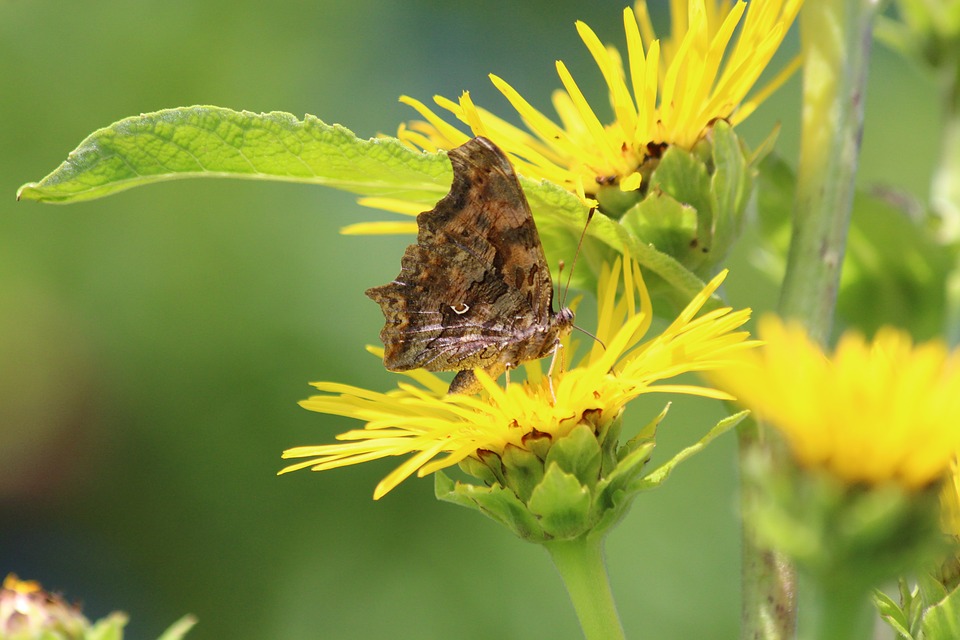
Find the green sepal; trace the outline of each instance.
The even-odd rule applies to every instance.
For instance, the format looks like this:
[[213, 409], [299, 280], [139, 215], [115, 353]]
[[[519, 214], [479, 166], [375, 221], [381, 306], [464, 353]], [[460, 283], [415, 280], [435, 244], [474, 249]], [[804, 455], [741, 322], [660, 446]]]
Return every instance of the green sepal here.
[[636, 492], [631, 490], [631, 486], [635, 480], [641, 476], [646, 465], [649, 461], [655, 446], [655, 442], [647, 442], [633, 448], [631, 452], [621, 458], [616, 468], [599, 482], [595, 490], [597, 497], [595, 502], [599, 509], [612, 509], [623, 503], [623, 499], [631, 499]]
[[640, 190], [630, 191], [622, 191], [618, 185], [613, 185], [609, 186], [601, 186], [597, 191], [596, 198], [599, 204], [599, 209], [612, 218], [619, 219], [642, 199], [642, 193]]
[[534, 490], [544, 477], [544, 462], [534, 453], [511, 444], [507, 444], [501, 457], [504, 472], [505, 486], [513, 490], [522, 501], [528, 501]]
[[960, 637], [960, 589], [955, 589], [925, 610], [922, 617], [921, 636], [923, 640], [954, 640]]
[[552, 463], [566, 473], [571, 474], [583, 485], [589, 488], [594, 487], [599, 479], [601, 468], [601, 448], [593, 431], [585, 425], [581, 424], [570, 431], [570, 433], [556, 442], [549, 451], [544, 464], [548, 469]]
[[651, 179], [648, 199], [659, 194], [670, 196], [675, 201], [692, 210], [693, 228], [689, 229], [681, 253], [675, 253], [657, 245], [661, 249], [673, 255], [694, 271], [703, 262], [704, 252], [711, 244], [710, 238], [714, 215], [710, 194], [710, 177], [706, 163], [693, 152], [676, 147], [670, 147], [665, 152]]
[[591, 496], [589, 488], [583, 485], [574, 474], [566, 472], [556, 463], [549, 463], [542, 480], [537, 486], [528, 502], [529, 510], [537, 516], [544, 532], [552, 539], [567, 539], [576, 537], [590, 530], [592, 523], [590, 516]]
[[534, 431], [523, 436], [522, 440], [523, 446], [528, 449], [541, 460], [545, 460], [553, 442], [553, 438], [551, 434], [543, 432], [539, 432], [534, 430]]
[[609, 470], [605, 468], [601, 479], [594, 490], [594, 507], [597, 512], [598, 520], [594, 530], [602, 532], [621, 520], [628, 509], [636, 492], [628, 490], [634, 480], [642, 475], [656, 445], [655, 437], [657, 427], [666, 415], [670, 405], [668, 404], [657, 416], [641, 429], [639, 433], [618, 448], [611, 454], [614, 461]]
[[488, 485], [500, 482], [502, 475], [498, 478], [488, 465], [472, 456], [469, 456], [460, 461], [459, 466], [461, 470], [465, 473], [478, 479]]
[[754, 485], [762, 489], [753, 512], [744, 515], [754, 520], [756, 529], [765, 543], [779, 549], [792, 558], [800, 570], [820, 582], [845, 583], [868, 589], [928, 563], [943, 552], [943, 537], [939, 529], [939, 505], [936, 487], [911, 491], [894, 483], [866, 486], [846, 484], [824, 470], [798, 469], [784, 464], [773, 469], [769, 461], [758, 457], [745, 461], [744, 470]]
[[435, 495], [437, 499], [467, 507], [480, 512], [509, 528], [516, 535], [524, 539], [537, 540], [544, 540], [544, 533], [536, 518], [511, 490], [499, 486], [483, 487], [454, 481], [441, 471], [434, 474], [435, 480]]
[[621, 460], [641, 446], [651, 443], [655, 444], [658, 427], [665, 418], [672, 404], [667, 402], [662, 411], [643, 427], [639, 431], [636, 435], [622, 445], [617, 452], [618, 459]]
[[881, 618], [904, 640], [953, 640], [960, 637], [960, 588], [947, 588], [935, 575], [922, 571], [917, 578], [917, 583], [911, 588], [903, 577], [899, 581], [899, 603], [878, 589], [873, 596]]
[[[617, 446], [616, 434], [620, 432], [622, 415], [616, 416], [605, 430], [586, 417], [565, 436], [556, 440], [544, 457], [516, 446], [507, 447], [502, 455], [480, 451], [480, 460], [469, 458], [461, 462], [461, 468], [488, 484], [484, 486], [455, 482], [441, 472], [435, 472], [436, 498], [478, 510], [506, 525], [518, 536], [532, 542], [542, 543], [585, 535], [602, 535], [624, 517], [637, 493], [660, 485], [677, 465], [699, 451], [715, 438], [736, 425], [747, 412], [740, 413], [722, 420], [699, 441], [683, 450], [651, 474], [643, 475], [656, 444], [656, 430], [669, 408], [669, 404], [635, 436], [621, 446]], [[608, 434], [602, 445], [597, 434], [598, 428]]]
[[620, 223], [639, 239], [650, 244], [679, 261], [682, 265], [702, 278], [708, 276], [712, 269], [724, 260], [733, 243], [740, 234], [751, 193], [754, 168], [749, 162], [762, 156], [755, 154], [748, 158], [740, 139], [726, 122], [718, 121], [692, 152], [674, 146], [667, 149], [648, 182], [646, 198], [625, 213]]

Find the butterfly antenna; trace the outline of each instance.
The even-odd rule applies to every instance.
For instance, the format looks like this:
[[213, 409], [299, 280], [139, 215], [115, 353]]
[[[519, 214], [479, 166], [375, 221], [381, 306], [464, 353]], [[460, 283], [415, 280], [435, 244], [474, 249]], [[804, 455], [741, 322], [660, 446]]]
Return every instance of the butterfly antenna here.
[[[560, 306], [561, 308], [565, 308], [565, 301], [569, 290], [577, 260], [578, 260], [585, 237], [588, 226], [594, 215], [596, 209], [591, 207], [588, 212], [586, 222], [581, 233], [575, 253], [568, 275], [566, 286], [563, 293]], [[562, 271], [563, 266], [561, 262], [560, 270]]]
[[[569, 290], [577, 260], [580, 254], [588, 226], [593, 217], [596, 209], [592, 207], [588, 212], [586, 222], [580, 236], [575, 254], [570, 269], [561, 302], [561, 308], [565, 308], [565, 301]], [[606, 351], [606, 345], [597, 336], [573, 323], [572, 328], [577, 330], [591, 338], [599, 344]], [[564, 265], [561, 260], [560, 267], [561, 274], [564, 266]]]
[[606, 344], [595, 335], [584, 329], [575, 324], [571, 327], [577, 330], [596, 341], [603, 349], [605, 352], [606, 348]]

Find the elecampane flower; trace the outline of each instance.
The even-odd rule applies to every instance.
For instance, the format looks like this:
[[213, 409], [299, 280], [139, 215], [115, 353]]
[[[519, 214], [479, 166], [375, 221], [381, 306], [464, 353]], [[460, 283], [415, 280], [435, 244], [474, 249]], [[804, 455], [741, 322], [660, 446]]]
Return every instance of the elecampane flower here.
[[468, 135], [414, 98], [403, 96], [400, 100], [416, 109], [424, 119], [400, 126], [398, 137], [424, 150], [450, 149], [463, 143], [472, 135], [485, 135], [510, 154], [521, 175], [552, 181], [591, 200], [601, 187], [617, 184], [626, 192], [639, 188], [645, 163], [658, 158], [667, 144], [691, 149], [715, 120], [726, 119], [735, 125], [744, 119], [798, 67], [798, 58], [784, 68], [766, 87], [747, 98], [786, 35], [803, 0], [758, 0], [732, 3], [727, 0], [671, 0], [672, 32], [662, 44], [655, 36], [645, 1], [640, 0], [634, 9], [624, 9], [623, 18], [626, 40], [626, 65], [618, 49], [604, 45], [587, 24], [577, 21], [576, 28], [604, 78], [614, 119], [605, 125], [562, 61], [555, 63], [563, 88], [552, 95], [558, 121], [533, 108], [506, 80], [491, 74], [491, 80], [516, 110], [528, 130], [514, 126], [473, 103], [468, 92], [456, 102], [436, 95], [434, 102], [473, 132]]
[[[665, 392], [729, 399], [728, 394], [708, 386], [662, 383], [685, 372], [711, 370], [730, 364], [732, 354], [755, 345], [745, 332], [736, 330], [749, 319], [749, 310], [718, 309], [697, 315], [726, 275], [716, 276], [663, 333], [644, 341], [652, 319], [650, 299], [638, 267], [631, 262], [622, 270], [619, 261], [600, 275], [597, 335], [603, 344], [595, 344], [584, 357], [574, 360], [575, 345], [569, 339], [562, 349], [563, 366], [549, 378], [543, 373], [540, 362], [526, 363], [527, 381], [506, 383], [505, 388], [479, 370], [477, 374], [486, 392], [480, 397], [446, 393], [448, 383], [423, 369], [405, 373], [415, 383], [401, 382], [395, 390], [383, 393], [327, 381], [313, 384], [323, 393], [300, 403], [305, 409], [362, 420], [365, 427], [338, 435], [342, 443], [299, 447], [285, 451], [283, 458], [308, 458], [281, 470], [281, 474], [306, 467], [319, 471], [392, 456], [410, 455], [377, 486], [373, 496], [377, 500], [414, 472], [421, 477], [486, 452], [501, 454], [510, 446], [527, 449], [530, 440], [559, 439], [579, 424], [590, 423], [598, 434], [620, 416], [627, 402], [644, 393]], [[622, 280], [624, 294], [616, 295]]]
[[945, 345], [936, 341], [914, 346], [907, 333], [884, 327], [870, 343], [854, 332], [842, 336], [832, 356], [825, 355], [799, 325], [785, 325], [773, 316], [761, 320], [759, 335], [766, 346], [753, 352], [740, 354], [741, 366], [713, 375], [721, 387], [735, 394], [741, 403], [783, 434], [801, 467], [825, 468], [846, 482], [879, 484], [891, 480], [913, 490], [940, 480], [949, 471], [960, 441], [960, 352], [949, 353]]

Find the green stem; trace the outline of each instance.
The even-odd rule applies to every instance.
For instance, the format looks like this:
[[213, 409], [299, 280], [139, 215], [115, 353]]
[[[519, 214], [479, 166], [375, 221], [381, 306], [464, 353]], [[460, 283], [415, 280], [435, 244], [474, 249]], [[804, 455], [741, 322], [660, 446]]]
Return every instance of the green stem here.
[[569, 540], [560, 540], [544, 543], [565, 584], [578, 616], [586, 640], [623, 640], [625, 636], [618, 615], [607, 575], [603, 554], [603, 536], [587, 536]]
[[800, 16], [801, 39], [804, 61], [803, 117], [793, 234], [779, 307], [780, 315], [802, 321], [814, 339], [825, 341], [831, 330], [837, 290], [851, 212], [862, 130], [866, 83], [875, 3], [868, 0], [807, 0]]
[[[802, 322], [814, 338], [824, 343], [830, 334], [852, 205], [862, 129], [864, 100], [875, 0], [806, 0], [800, 15], [801, 43], [804, 60], [803, 121], [793, 233], [779, 308], [780, 315]], [[745, 516], [743, 535], [743, 572], [744, 589], [741, 637], [745, 640], [784, 640], [795, 637], [795, 572], [785, 557], [761, 544], [751, 518]], [[785, 454], [773, 438], [760, 427], [739, 429], [740, 460], [756, 456], [772, 458], [775, 467]], [[741, 502], [747, 515], [760, 490], [745, 479], [741, 487]]]
[[943, 135], [938, 164], [931, 184], [931, 203], [940, 220], [939, 237], [946, 244], [952, 244], [960, 241], [960, 59], [945, 61], [943, 68], [939, 69], [941, 80], [941, 97], [943, 116]]
[[[938, 235], [941, 242], [956, 247], [960, 244], [960, 60], [951, 60], [942, 70], [943, 133], [939, 160], [931, 186], [931, 205], [940, 222]], [[947, 307], [946, 337], [951, 347], [960, 344], [960, 270], [956, 266], [948, 277], [946, 295]]]
[[832, 581], [828, 578], [816, 580], [804, 576], [801, 580], [799, 635], [801, 640], [868, 640], [872, 637], [875, 611], [869, 595], [869, 589], [861, 588], [860, 584], [847, 581]]
[[[759, 538], [754, 526], [760, 490], [755, 484], [756, 480], [742, 473], [740, 479], [742, 524], [741, 539], [741, 571], [742, 589], [741, 640], [784, 640], [794, 637], [796, 623], [795, 576], [793, 567], [783, 555], [766, 547]], [[754, 461], [748, 460], [757, 455], [772, 456], [777, 447], [776, 443], [763, 441], [761, 434], [768, 436], [751, 417], [747, 417], [738, 427], [739, 448], [740, 456], [739, 465], [741, 470]]]

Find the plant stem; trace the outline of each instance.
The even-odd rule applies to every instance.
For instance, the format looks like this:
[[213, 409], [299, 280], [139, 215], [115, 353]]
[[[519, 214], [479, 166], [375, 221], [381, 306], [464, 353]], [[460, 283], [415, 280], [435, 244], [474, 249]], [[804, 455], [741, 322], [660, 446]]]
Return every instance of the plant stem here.
[[[779, 306], [780, 315], [802, 322], [814, 339], [825, 342], [831, 330], [840, 273], [851, 212], [863, 119], [863, 110], [875, 0], [806, 0], [800, 15], [801, 43], [804, 61], [803, 122], [792, 239]], [[795, 637], [796, 605], [796, 573], [784, 557], [762, 545], [750, 517], [744, 517], [742, 574], [744, 589], [741, 637], [745, 640], [785, 640]], [[744, 427], [739, 430], [741, 460], [756, 456], [773, 457], [775, 467], [786, 455], [761, 425], [755, 428]], [[747, 515], [759, 491], [745, 479], [741, 486], [741, 503]]]
[[[931, 189], [931, 205], [940, 222], [938, 233], [939, 239], [943, 244], [957, 246], [960, 242], [960, 60], [953, 59], [942, 70], [943, 136], [938, 165], [935, 172]], [[948, 277], [946, 297], [947, 301], [947, 316], [946, 337], [951, 347], [960, 344], [960, 270], [955, 268]]]
[[609, 582], [603, 555], [603, 536], [586, 535], [572, 540], [558, 540], [544, 544], [561, 575], [575, 608], [586, 640], [624, 640], [625, 636], [618, 615]]
[[830, 333], [853, 198], [863, 122], [863, 113], [875, 2], [871, 0], [807, 0], [800, 16], [801, 40], [804, 59], [803, 117], [793, 234], [779, 307], [781, 315], [804, 322], [813, 338], [824, 342]]
[[[741, 538], [742, 555], [741, 562], [742, 597], [741, 624], [741, 640], [786, 640], [794, 637], [796, 623], [795, 576], [793, 567], [783, 555], [766, 547], [758, 538], [753, 517], [755, 513], [760, 490], [755, 484], [756, 480], [741, 471], [740, 481], [742, 525]], [[739, 465], [741, 470], [745, 469], [751, 458], [758, 455], [771, 456], [778, 443], [764, 442], [760, 425], [749, 416], [738, 426], [739, 452]]]

